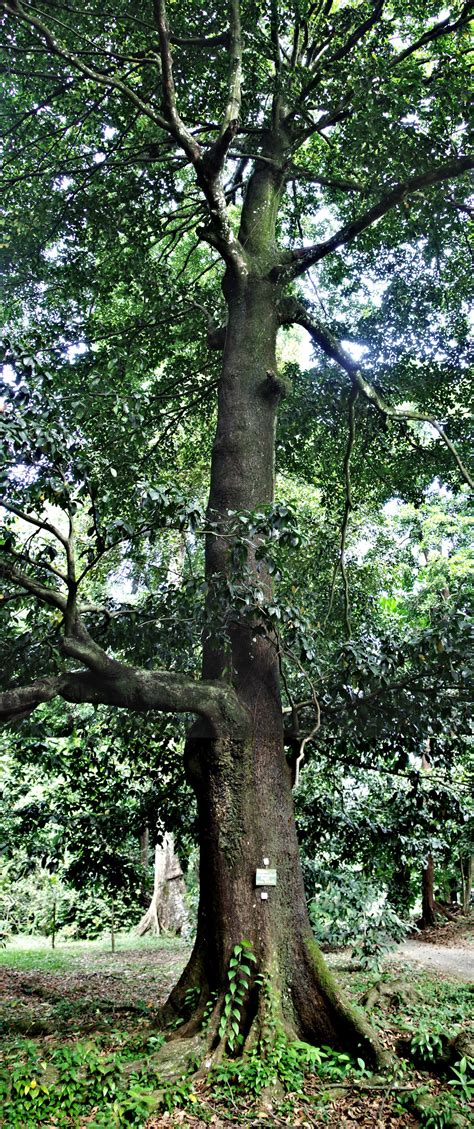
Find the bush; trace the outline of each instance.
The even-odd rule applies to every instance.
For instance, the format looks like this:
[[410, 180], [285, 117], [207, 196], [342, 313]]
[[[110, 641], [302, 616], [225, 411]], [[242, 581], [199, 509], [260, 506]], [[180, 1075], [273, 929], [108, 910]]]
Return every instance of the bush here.
[[[37, 861], [31, 869], [28, 859], [17, 855], [14, 860], [0, 860], [0, 937], [5, 939], [16, 934], [52, 936], [53, 931], [60, 937], [92, 939], [111, 929], [112, 897], [90, 887], [79, 891], [66, 881], [60, 870], [54, 872]], [[121, 890], [113, 896], [114, 925], [117, 931], [134, 927], [140, 918], [142, 911], [139, 893]]]
[[359, 872], [342, 866], [337, 873], [323, 868], [313, 874], [314, 888], [317, 892], [310, 902], [309, 910], [314, 933], [319, 943], [339, 947], [351, 947], [353, 956], [357, 957], [365, 967], [378, 967], [382, 956], [404, 937], [412, 925], [400, 918], [388, 901], [386, 896]]

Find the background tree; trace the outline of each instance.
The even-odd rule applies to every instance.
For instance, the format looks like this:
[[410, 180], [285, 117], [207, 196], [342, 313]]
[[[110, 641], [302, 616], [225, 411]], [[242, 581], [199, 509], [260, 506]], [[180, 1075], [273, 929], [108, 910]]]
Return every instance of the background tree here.
[[113, 906], [116, 928], [136, 926], [150, 899], [153, 883], [152, 861], [140, 858], [140, 837], [145, 826], [153, 843], [162, 842], [167, 825], [172, 827], [181, 849], [187, 856], [192, 842], [193, 822], [192, 794], [182, 777], [182, 738], [177, 740], [170, 719], [151, 717], [136, 727], [133, 713], [109, 715], [103, 708], [77, 707], [65, 717], [55, 701], [14, 734], [3, 731], [0, 749], [0, 793], [2, 804], [0, 824], [0, 847], [6, 887], [0, 914], [12, 932], [41, 932], [46, 923], [49, 880], [55, 875], [58, 883], [57, 930], [66, 928], [66, 934], [91, 937], [110, 930]]
[[[274, 498], [274, 456], [278, 405], [288, 386], [277, 367], [276, 344], [279, 326], [303, 325], [327, 361], [289, 401], [281, 459], [306, 472], [311, 448], [317, 442], [324, 504], [338, 500], [338, 546], [329, 609], [341, 580], [346, 633], [351, 632], [345, 552], [350, 512], [367, 491], [387, 497], [402, 487], [417, 496], [438, 471], [454, 486], [467, 481], [465, 396], [467, 271], [465, 175], [474, 163], [467, 151], [465, 34], [470, 6], [456, 4], [440, 21], [435, 5], [398, 3], [229, 5], [224, 24], [222, 10], [171, 9], [171, 30], [163, 3], [104, 7], [56, 3], [45, 13], [17, 0], [2, 3], [7, 110], [12, 103], [3, 188], [10, 200], [7, 242], [5, 440], [3, 565], [8, 618], [15, 612], [24, 655], [34, 633], [36, 681], [4, 691], [2, 716], [15, 721], [52, 698], [199, 716], [187, 739], [186, 770], [198, 800], [201, 859], [200, 907], [195, 952], [168, 1006], [178, 1010], [187, 989], [200, 984], [196, 1023], [211, 991], [217, 991], [216, 1025], [232, 946], [246, 936], [253, 945], [261, 973], [271, 976], [283, 1023], [301, 1036], [376, 1053], [373, 1035], [347, 1008], [324, 971], [310, 934], [299, 864], [280, 699], [283, 658], [294, 650], [294, 616], [279, 617], [274, 597], [272, 544], [300, 544], [290, 508]], [[144, 573], [165, 525], [205, 533], [205, 580], [192, 578], [188, 596], [201, 590], [205, 607], [202, 680], [194, 680], [195, 647], [182, 674], [159, 670], [160, 642], [150, 649], [148, 633], [122, 649], [113, 630], [114, 611], [96, 598], [110, 558], [118, 570], [124, 543]], [[175, 486], [191, 488], [206, 456], [211, 460], [206, 520]], [[253, 876], [264, 855], [277, 867], [278, 883], [265, 904], [256, 897]], [[242, 1038], [265, 1019], [266, 995], [254, 988], [242, 1012]], [[313, 689], [310, 737], [320, 725], [321, 703]], [[409, 471], [403, 451], [412, 445], [423, 448]], [[364, 366], [339, 341], [358, 343]], [[209, 416], [216, 410], [216, 435], [210, 453]], [[208, 281], [215, 271], [222, 285], [220, 298]], [[303, 278], [311, 278], [316, 300], [310, 301]], [[204, 332], [206, 328], [212, 359], [204, 360]], [[312, 650], [300, 641], [300, 663]], [[356, 446], [360, 473], [354, 486]], [[299, 704], [293, 700], [294, 736]]]

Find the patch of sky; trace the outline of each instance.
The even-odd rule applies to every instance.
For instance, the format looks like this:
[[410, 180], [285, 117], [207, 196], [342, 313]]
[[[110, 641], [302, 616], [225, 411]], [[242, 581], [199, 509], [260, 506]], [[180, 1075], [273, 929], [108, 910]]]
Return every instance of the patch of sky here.
[[58, 243], [46, 248], [42, 252], [42, 254], [45, 259], [50, 262], [55, 262], [59, 259], [61, 254], [65, 249], [64, 244]]
[[346, 560], [354, 560], [359, 564], [361, 564], [369, 552], [374, 548], [375, 540], [374, 538], [363, 537], [358, 539], [356, 543], [346, 552]]
[[2, 380], [7, 384], [13, 386], [16, 382], [16, 377], [14, 368], [10, 364], [6, 364], [2, 366], [0, 371]]
[[393, 498], [389, 499], [382, 508], [382, 512], [385, 516], [390, 517], [394, 517], [398, 515], [404, 504], [404, 502], [399, 498]]
[[69, 345], [67, 349], [67, 357], [68, 361], [73, 362], [79, 356], [81, 356], [88, 352], [88, 345], [84, 342], [80, 342], [76, 344]]
[[67, 176], [63, 176], [53, 181], [53, 188], [62, 191], [66, 191], [70, 188], [73, 183], [73, 179]]
[[124, 561], [115, 569], [109, 575], [107, 579], [107, 591], [110, 598], [119, 603], [126, 601], [128, 603], [138, 602], [140, 595], [130, 562]]

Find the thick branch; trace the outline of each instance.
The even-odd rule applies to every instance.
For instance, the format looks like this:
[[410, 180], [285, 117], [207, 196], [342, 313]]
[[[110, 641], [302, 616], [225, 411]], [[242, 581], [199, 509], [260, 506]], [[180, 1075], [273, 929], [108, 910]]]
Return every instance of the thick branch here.
[[366, 400], [374, 405], [385, 417], [397, 420], [412, 421], [429, 424], [436, 430], [452, 455], [465, 482], [474, 490], [474, 480], [462, 461], [456, 448], [447, 435], [441, 423], [435, 417], [412, 410], [389, 406], [363, 374], [357, 361], [353, 359], [322, 325], [312, 318], [302, 303], [290, 299], [282, 304], [280, 320], [281, 325], [298, 323], [305, 328], [315, 342], [330, 358], [338, 363], [348, 374], [353, 384], [364, 396]]
[[173, 74], [169, 31], [165, 4], [164, 0], [154, 0], [154, 15], [159, 35], [162, 73], [163, 97], [168, 127], [184, 149], [187, 156], [194, 162], [199, 158], [200, 150], [198, 145], [192, 135], [185, 126], [178, 113]]
[[229, 34], [229, 63], [228, 96], [220, 136], [224, 136], [228, 128], [231, 127], [233, 135], [239, 119], [241, 100], [242, 63], [242, 52], [240, 18], [240, 5], [239, 0], [231, 0], [230, 5]]
[[113, 659], [92, 639], [81, 620], [76, 601], [77, 589], [76, 584], [70, 584], [67, 597], [55, 588], [49, 588], [20, 570], [14, 563], [0, 560], [0, 576], [13, 582], [40, 602], [60, 611], [64, 620], [65, 633], [61, 646], [65, 654], [80, 661], [97, 675], [111, 677], [122, 670], [122, 664]]
[[0, 723], [8, 724], [19, 720], [27, 716], [36, 709], [39, 705], [50, 701], [59, 694], [62, 681], [60, 677], [52, 677], [42, 679], [28, 686], [9, 690], [0, 695]]
[[195, 46], [206, 49], [216, 46], [229, 46], [229, 32], [225, 31], [211, 36], [196, 36], [182, 37], [172, 34], [169, 35], [169, 41], [174, 46]]
[[87, 702], [125, 708], [139, 712], [154, 710], [171, 713], [194, 713], [207, 719], [216, 734], [232, 733], [243, 738], [247, 729], [247, 718], [232, 688], [223, 686], [222, 682], [195, 681], [183, 675], [148, 671], [124, 666], [115, 678], [99, 678], [91, 673], [74, 672], [43, 679], [26, 687], [15, 688], [0, 694], [0, 720], [4, 723], [15, 721], [28, 715], [41, 704], [57, 697], [73, 703]]
[[468, 0], [457, 19], [453, 21], [449, 15], [425, 33], [416, 41], [400, 52], [393, 61], [391, 65], [392, 67], [397, 65], [425, 45], [462, 27], [467, 25], [472, 18], [472, 0]]
[[15, 564], [9, 561], [0, 560], [0, 576], [7, 580], [11, 580], [25, 591], [32, 595], [41, 602], [56, 608], [65, 614], [67, 605], [67, 599], [65, 595], [60, 592], [55, 588], [49, 588], [38, 581], [30, 577], [17, 568]]
[[459, 177], [474, 167], [474, 156], [463, 156], [399, 183], [369, 209], [344, 226], [329, 239], [321, 243], [285, 254], [284, 273], [290, 278], [294, 278], [302, 274], [310, 267], [340, 247], [353, 241], [356, 236], [376, 222], [404, 200], [407, 196], [441, 182]]

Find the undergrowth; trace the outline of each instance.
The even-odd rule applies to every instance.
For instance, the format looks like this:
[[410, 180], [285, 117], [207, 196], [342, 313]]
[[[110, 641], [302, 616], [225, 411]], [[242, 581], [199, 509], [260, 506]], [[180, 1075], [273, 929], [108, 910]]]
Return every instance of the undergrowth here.
[[[160, 1078], [158, 1051], [164, 1037], [153, 1028], [151, 1014], [138, 1015], [136, 999], [127, 1019], [110, 1015], [107, 1027], [86, 1037], [81, 1033], [83, 1002], [65, 997], [56, 1007], [55, 1020], [71, 1011], [73, 1025], [60, 1046], [59, 1027], [53, 1037], [9, 1038], [0, 1061], [0, 1122], [2, 1129], [35, 1129], [41, 1125], [61, 1129], [120, 1129], [123, 1125], [144, 1129], [168, 1111], [170, 1125], [210, 1124], [216, 1116], [239, 1124], [263, 1116], [262, 1108], [267, 1111], [263, 1125], [295, 1125], [305, 1109], [309, 1124], [339, 1125], [355, 1104], [362, 1102], [369, 1118], [362, 1124], [377, 1124], [375, 1102], [382, 1092], [386, 1119], [399, 1117], [401, 1125], [412, 1125], [414, 1118], [421, 1129], [442, 1129], [469, 1125], [467, 1109], [473, 1096], [472, 1061], [464, 1054], [433, 1078], [438, 1058], [447, 1040], [468, 1029], [473, 999], [472, 986], [409, 972], [410, 995], [404, 1002], [397, 995], [380, 999], [373, 1012], [383, 1039], [391, 1043], [402, 1034], [407, 1050], [404, 1058], [395, 1060], [393, 1071], [377, 1077], [364, 1063], [325, 1046], [317, 1048], [286, 1038], [272, 1006], [271, 979], [256, 975], [251, 945], [242, 942], [232, 953], [219, 1030], [227, 1054], [205, 1077], [196, 1077], [196, 1062], [173, 1083]], [[256, 982], [265, 1002], [265, 1022], [258, 1042], [242, 1056], [241, 1008], [244, 995]], [[349, 994], [356, 999], [374, 980], [361, 972], [344, 977]], [[204, 1034], [210, 1023], [216, 1002], [212, 996], [203, 1021]], [[198, 988], [185, 1001], [184, 1010], [192, 1013], [198, 993]], [[400, 971], [385, 973], [384, 984], [400, 976]], [[134, 998], [143, 986], [138, 982], [131, 994]]]
[[[99, 1040], [70, 1043], [54, 1048], [42, 1046], [32, 1040], [16, 1040], [4, 1051], [0, 1068], [0, 1107], [2, 1111], [1, 1125], [9, 1129], [23, 1129], [48, 1124], [60, 1127], [73, 1126], [86, 1114], [94, 1114], [88, 1122], [91, 1129], [97, 1126], [142, 1125], [156, 1105], [156, 1074], [148, 1070], [146, 1056], [137, 1068], [130, 1069], [129, 1055], [133, 1049], [133, 1040], [123, 1040], [124, 1048], [119, 1051], [104, 1050]], [[142, 1055], [155, 1050], [157, 1041], [155, 1037], [139, 1047]]]

